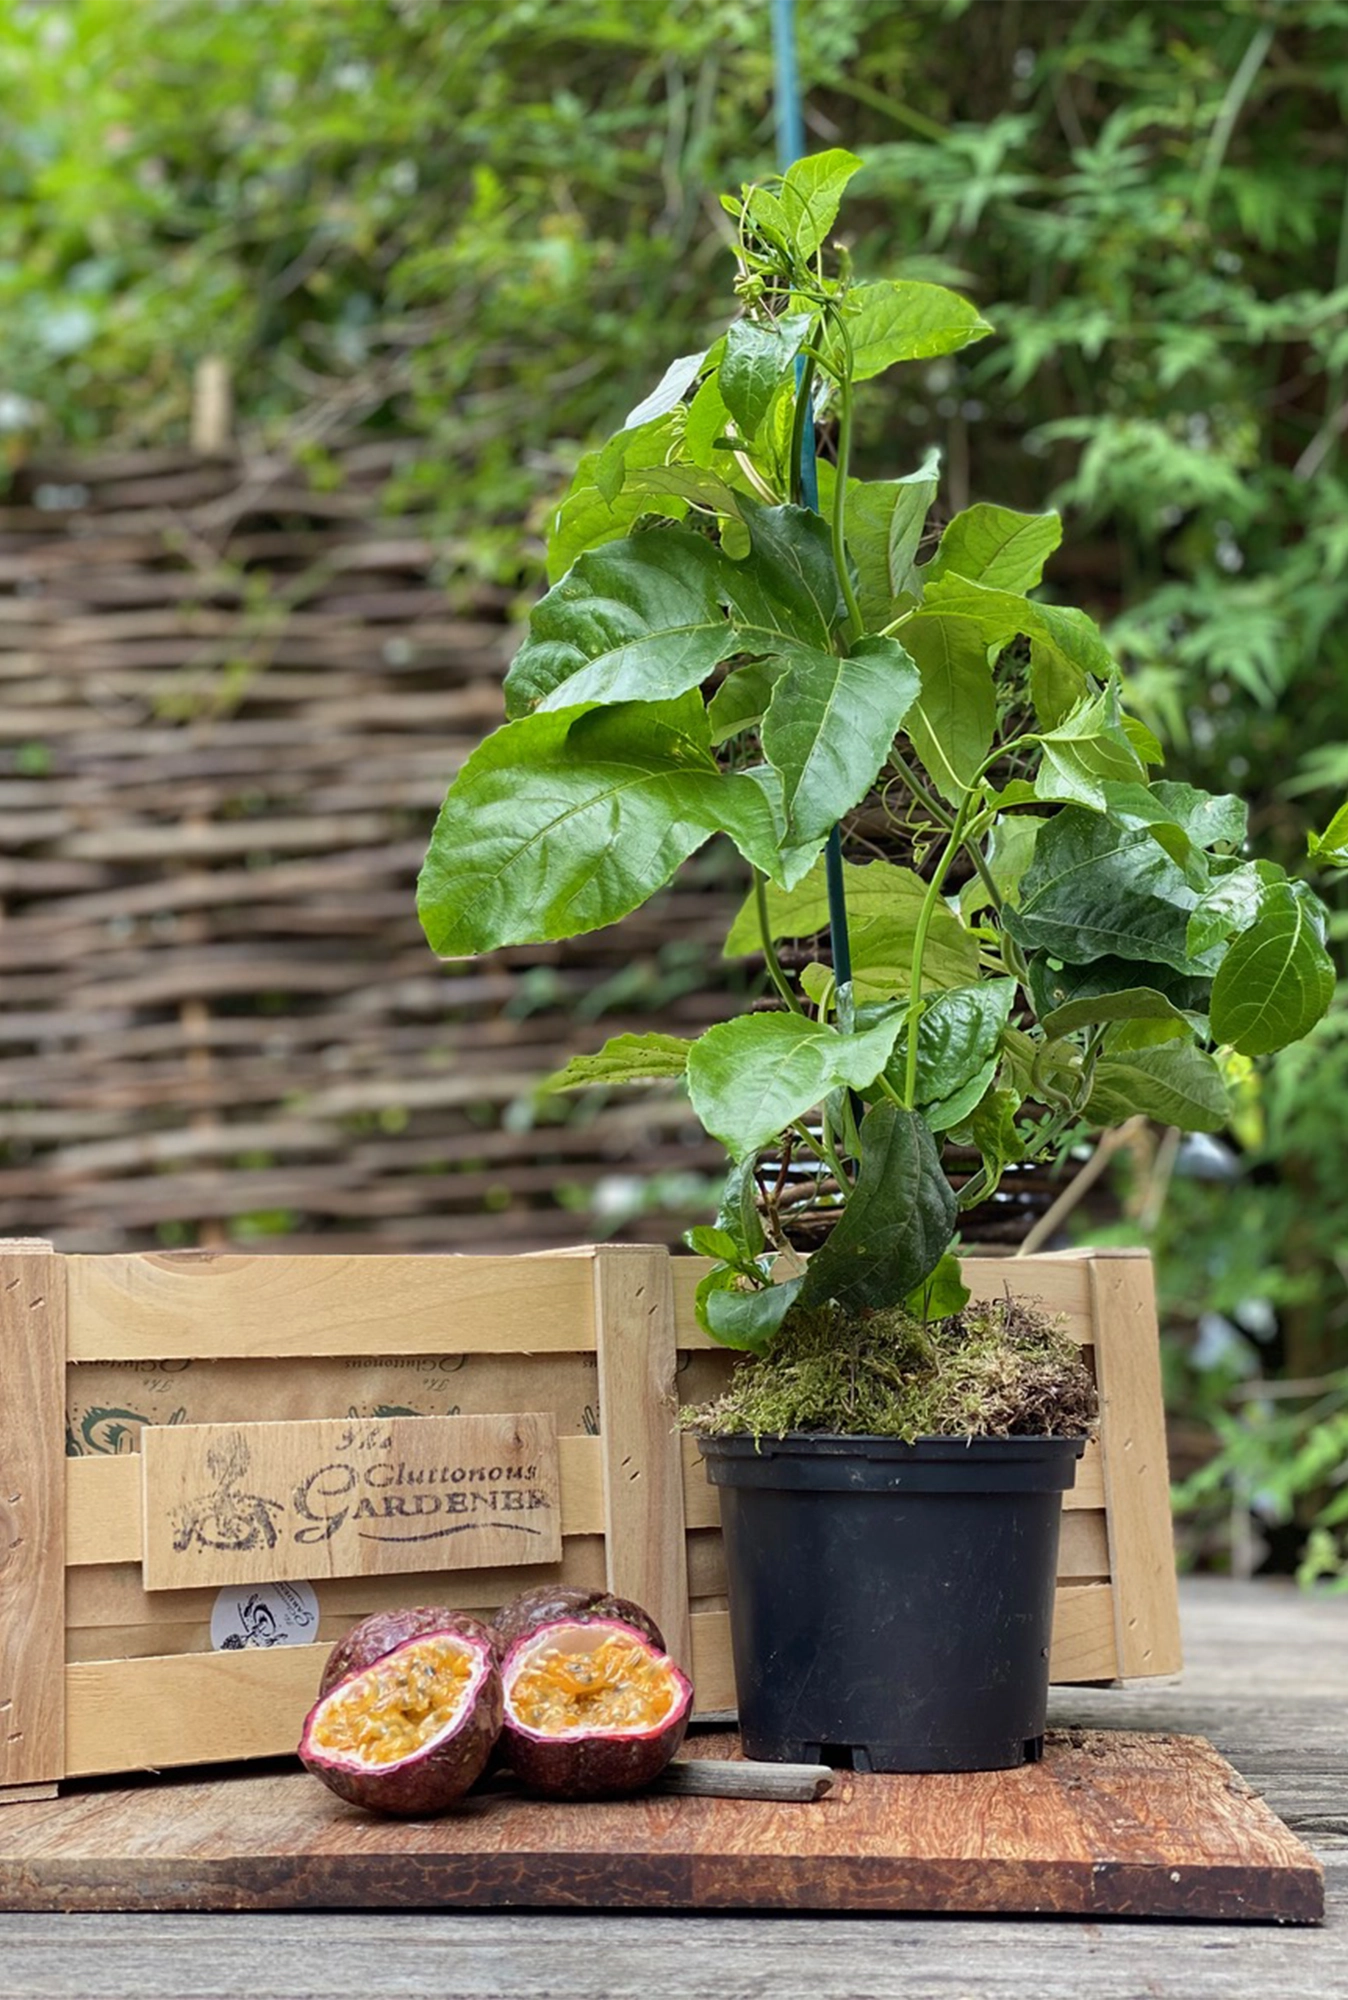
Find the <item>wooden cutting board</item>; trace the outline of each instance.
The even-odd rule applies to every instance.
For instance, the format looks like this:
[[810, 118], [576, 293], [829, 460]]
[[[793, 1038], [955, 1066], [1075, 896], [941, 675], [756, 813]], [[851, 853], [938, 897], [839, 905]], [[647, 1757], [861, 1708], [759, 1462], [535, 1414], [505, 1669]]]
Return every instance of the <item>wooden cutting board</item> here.
[[[1203, 1738], [1073, 1730], [1050, 1735], [1043, 1763], [1004, 1773], [883, 1777], [841, 1774], [828, 1796], [811, 1804], [668, 1796], [569, 1806], [527, 1800], [511, 1789], [487, 1790], [442, 1819], [413, 1823], [381, 1820], [344, 1806], [298, 1769], [75, 1786], [57, 1800], [0, 1807], [0, 1908], [11, 1911], [495, 1907], [1035, 1914], [1311, 1922], [1323, 1917], [1323, 1878], [1315, 1859]], [[693, 1739], [696, 1756], [738, 1754], [735, 1737]]]

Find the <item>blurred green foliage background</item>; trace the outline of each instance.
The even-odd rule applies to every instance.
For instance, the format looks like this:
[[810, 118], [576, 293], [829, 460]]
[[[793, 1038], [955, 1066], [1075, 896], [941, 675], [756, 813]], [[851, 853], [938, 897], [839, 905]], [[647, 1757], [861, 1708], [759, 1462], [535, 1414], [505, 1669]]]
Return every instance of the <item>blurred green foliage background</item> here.
[[[773, 165], [769, 0], [119, 0], [19, 3], [0, 22], [0, 448], [13, 466], [47, 442], [157, 444], [186, 435], [193, 364], [226, 356], [245, 429], [297, 451], [317, 483], [337, 476], [326, 447], [358, 425], [420, 441], [387, 505], [429, 509], [443, 537], [446, 577], [486, 577], [528, 594], [541, 572], [541, 514], [587, 443], [608, 430], [725, 306], [730, 268], [716, 191]], [[863, 443], [891, 469], [941, 446], [946, 509], [981, 498], [1067, 513], [1061, 587], [1109, 625], [1139, 710], [1169, 745], [1171, 774], [1251, 796], [1259, 848], [1294, 866], [1348, 784], [1348, 0], [798, 0], [810, 140], [864, 155], [851, 247], [861, 270], [938, 278], [968, 291], [998, 327], [996, 339], [867, 394]], [[1155, 1245], [1168, 1323], [1170, 1394], [1201, 1462], [1217, 1436], [1223, 1451], [1188, 1483], [1196, 1546], [1221, 1551], [1230, 1520], [1299, 1549], [1311, 1527], [1310, 1566], [1335, 1575], [1348, 1503], [1348, 997], [1324, 1024], [1244, 1092], [1231, 1179], [1196, 1179], [1165, 1142], [1136, 1154], [1122, 1224]]]

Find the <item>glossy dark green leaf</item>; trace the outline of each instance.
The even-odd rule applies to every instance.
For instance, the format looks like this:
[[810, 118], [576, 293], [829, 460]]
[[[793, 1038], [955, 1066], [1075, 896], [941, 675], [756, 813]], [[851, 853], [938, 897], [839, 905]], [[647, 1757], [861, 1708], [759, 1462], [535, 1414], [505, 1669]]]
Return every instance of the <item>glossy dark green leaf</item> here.
[[1326, 1013], [1335, 987], [1335, 967], [1318, 934], [1313, 912], [1288, 884], [1268, 888], [1255, 923], [1231, 943], [1212, 983], [1211, 1021], [1214, 1038], [1251, 1057], [1273, 1052], [1302, 1037]]
[[1188, 921], [1187, 944], [1191, 953], [1203, 952], [1250, 927], [1257, 918], [1268, 887], [1282, 875], [1265, 863], [1244, 863], [1229, 872], [1218, 876], [1200, 899]]
[[842, 656], [795, 647], [784, 655], [784, 670], [775, 682], [762, 727], [763, 754], [780, 774], [788, 842], [805, 842], [826, 837], [831, 827], [866, 796], [887, 759], [897, 731], [917, 694], [920, 679], [915, 663], [896, 640], [864, 635]]
[[746, 661], [728, 673], [708, 705], [707, 712], [712, 744], [718, 745], [747, 730], [758, 728], [769, 705], [775, 685], [786, 670], [787, 662], [784, 656], [774, 655]]
[[1221, 1072], [1211, 1057], [1193, 1046], [1171, 1043], [1157, 1048], [1137, 1050], [1122, 1057], [1102, 1059], [1097, 1065], [1084, 1116], [1090, 1124], [1103, 1127], [1120, 1123], [1139, 1113], [1181, 1130], [1210, 1132], [1222, 1129], [1230, 1118], [1230, 1105]]
[[843, 608], [827, 522], [810, 510], [792, 506], [767, 507], [745, 499], [742, 509], [750, 537], [751, 553], [745, 561], [725, 565], [725, 588], [732, 618], [740, 638], [740, 651], [778, 651], [783, 637], [817, 650], [828, 651]]
[[1186, 1015], [1161, 992], [1145, 986], [1133, 986], [1111, 992], [1085, 996], [1072, 1000], [1041, 1017], [1041, 1026], [1050, 1038], [1064, 1036], [1081, 1028], [1110, 1022], [1143, 1020], [1164, 1023], [1187, 1033], [1192, 1032]]
[[575, 707], [589, 702], [666, 701], [696, 686], [738, 647], [723, 606], [727, 562], [718, 549], [701, 536], [671, 526], [615, 542], [581, 556], [532, 611], [529, 636], [514, 657], [505, 682], [507, 713], [515, 719], [538, 710]]
[[856, 1034], [846, 1035], [802, 1015], [791, 1013], [742, 1015], [709, 1028], [692, 1047], [687, 1065], [692, 1104], [704, 1127], [739, 1160], [759, 1150], [838, 1087], [864, 1088], [884, 1068], [899, 1028], [898, 1009], [891, 1016]]
[[1073, 805], [1062, 809], [1041, 830], [1030, 866], [1021, 881], [1019, 905], [1004, 912], [1005, 927], [1024, 950], [1045, 952], [1068, 963], [1087, 964], [1106, 955], [1168, 965], [1189, 975], [1209, 968], [1190, 959], [1185, 928], [1200, 893], [1145, 829], [1124, 829], [1098, 814]]
[[1186, 832], [1197, 848], [1206, 849], [1223, 846], [1237, 851], [1246, 839], [1249, 807], [1236, 795], [1214, 795], [1180, 782], [1158, 780], [1150, 787], [1156, 804]]
[[[1008, 1021], [1018, 988], [1015, 979], [998, 977], [982, 979], [978, 984], [943, 991], [926, 1001], [919, 1021], [916, 1100], [932, 1130], [944, 1131], [970, 1114], [990, 1084], [1001, 1033]], [[893, 1086], [902, 1092], [908, 1039], [902, 1030], [886, 1072]]]
[[811, 1257], [801, 1302], [815, 1305], [831, 1297], [846, 1309], [880, 1309], [902, 1303], [936, 1268], [950, 1244], [958, 1211], [954, 1194], [942, 1171], [936, 1142], [921, 1117], [885, 1101], [870, 1108], [861, 1124], [861, 1162], [857, 1183], [843, 1213], [824, 1245]]
[[671, 1035], [654, 1032], [642, 1034], [625, 1034], [609, 1039], [597, 1053], [572, 1058], [563, 1069], [550, 1076], [542, 1087], [550, 1091], [602, 1085], [618, 1085], [679, 1078], [685, 1073], [690, 1042]]
[[743, 319], [733, 322], [726, 333], [724, 353], [718, 369], [719, 390], [729, 411], [745, 437], [752, 437], [767, 413], [775, 392], [788, 374], [813, 322], [811, 313], [789, 313], [773, 320]]
[[418, 886], [418, 909], [431, 947], [444, 956], [466, 955], [509, 944], [570, 937], [615, 922], [665, 884], [681, 861], [718, 831], [726, 831], [747, 859], [767, 873], [777, 866], [776, 828], [762, 789], [740, 774], [721, 773], [710, 758], [702, 703], [694, 694], [682, 702], [534, 715], [505, 726], [473, 752], [449, 791], [436, 824]]
[[1056, 964], [1045, 953], [1035, 953], [1028, 959], [1028, 983], [1036, 1015], [1042, 1021], [1069, 1004], [1136, 990], [1140, 985], [1163, 996], [1181, 1013], [1205, 1013], [1210, 999], [1210, 978], [1183, 975], [1164, 963], [1142, 962], [1106, 955], [1084, 965]]
[[803, 1279], [798, 1277], [754, 1288], [746, 1285], [734, 1268], [720, 1265], [701, 1279], [695, 1295], [695, 1310], [700, 1326], [723, 1346], [760, 1355], [768, 1350], [788, 1311], [803, 1287]]
[[967, 300], [943, 287], [919, 281], [880, 281], [856, 285], [847, 296], [845, 311], [854, 355], [853, 380], [866, 381], [899, 362], [950, 354], [988, 335], [993, 329]]
[[1045, 560], [1061, 545], [1062, 521], [1056, 513], [1029, 514], [986, 503], [977, 503], [955, 516], [946, 527], [937, 550], [923, 574], [928, 582], [953, 574], [991, 588], [1023, 592], [1041, 583]]

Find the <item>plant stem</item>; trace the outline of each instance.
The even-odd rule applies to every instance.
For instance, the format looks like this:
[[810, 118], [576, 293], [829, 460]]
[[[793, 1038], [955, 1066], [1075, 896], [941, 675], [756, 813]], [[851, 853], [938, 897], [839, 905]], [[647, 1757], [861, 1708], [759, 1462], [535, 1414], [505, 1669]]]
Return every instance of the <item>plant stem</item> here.
[[756, 868], [753, 872], [755, 903], [760, 933], [761, 946], [770, 980], [779, 995], [791, 1011], [802, 1014], [804, 1010], [782, 968], [773, 940], [767, 902], [766, 877]]
[[943, 882], [955, 855], [963, 844], [965, 830], [976, 793], [971, 788], [961, 799], [947, 844], [927, 889], [915, 929], [910, 977], [911, 983], [906, 1025], [907, 1041], [903, 1096], [904, 1108], [913, 1109], [915, 1105], [918, 1046], [918, 1026], [922, 1002], [922, 964], [927, 936]]
[[[922, 782], [916, 773], [897, 750], [891, 750], [890, 761], [914, 798], [938, 825], [948, 830], [954, 826], [954, 818]], [[1003, 900], [976, 840], [967, 837], [963, 847], [988, 893], [992, 907], [998, 912], [1002, 910]]]
[[793, 1128], [804, 1140], [811, 1152], [822, 1152], [838, 1186], [840, 1196], [845, 1201], [852, 1184], [846, 1173], [828, 1132], [826, 1119], [821, 1118], [821, 1129], [818, 1135], [813, 1134], [802, 1120], [793, 1121]]
[[833, 554], [839, 582], [847, 612], [848, 638], [853, 642], [864, 634], [865, 624], [851, 579], [846, 553], [845, 530], [846, 493], [851, 448], [853, 393], [849, 356], [839, 383], [839, 423], [835, 490], [831, 527]]

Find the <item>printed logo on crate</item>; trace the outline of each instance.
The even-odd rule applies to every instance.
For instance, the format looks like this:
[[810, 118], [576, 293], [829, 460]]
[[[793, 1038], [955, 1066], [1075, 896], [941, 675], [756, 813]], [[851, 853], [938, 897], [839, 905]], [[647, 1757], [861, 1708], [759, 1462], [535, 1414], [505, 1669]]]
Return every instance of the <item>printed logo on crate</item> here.
[[153, 1590], [305, 1578], [556, 1562], [561, 1554], [559, 1475], [555, 1420], [549, 1413], [498, 1416], [406, 1417], [250, 1424], [154, 1426], [141, 1433], [144, 1480], [144, 1587]]

